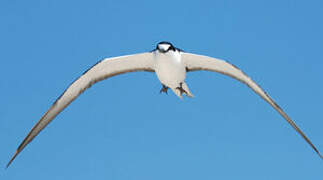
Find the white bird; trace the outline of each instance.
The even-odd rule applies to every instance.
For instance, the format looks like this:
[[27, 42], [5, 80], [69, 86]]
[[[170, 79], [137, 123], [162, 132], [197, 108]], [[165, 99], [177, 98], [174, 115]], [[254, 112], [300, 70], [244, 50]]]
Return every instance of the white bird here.
[[178, 97], [182, 98], [182, 93], [192, 98], [193, 96], [185, 82], [186, 72], [201, 70], [205, 70], [217, 72], [231, 77], [240, 81], [248, 86], [256, 93], [278, 111], [283, 118], [296, 130], [321, 158], [323, 157], [315, 146], [289, 117], [273, 100], [266, 92], [249, 77], [237, 67], [223, 60], [218, 59], [206, 56], [193, 54], [185, 52], [173, 46], [171, 43], [163, 41], [157, 44], [156, 48], [153, 51], [131, 55], [109, 58], [104, 59], [93, 66], [85, 72], [66, 89], [63, 93], [53, 104], [49, 109], [34, 126], [25, 138], [7, 165], [7, 168], [16, 157], [39, 133], [42, 130], [65, 108], [83, 92], [97, 82], [119, 74], [138, 71], [144, 71], [155, 72], [162, 85], [160, 92], [165, 92], [166, 94], [169, 87]]

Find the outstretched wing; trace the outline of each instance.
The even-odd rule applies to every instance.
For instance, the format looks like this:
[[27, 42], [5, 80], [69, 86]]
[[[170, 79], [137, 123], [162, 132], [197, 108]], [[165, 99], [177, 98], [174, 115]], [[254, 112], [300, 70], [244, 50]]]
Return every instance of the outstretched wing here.
[[93, 66], [88, 70], [81, 76], [70, 85], [65, 91], [53, 104], [50, 108], [41, 118], [28, 134], [20, 145], [15, 153], [7, 165], [7, 168], [19, 153], [24, 149], [26, 145], [30, 143], [39, 133], [43, 129], [66, 107], [83, 92], [92, 85], [97, 82], [119, 74], [130, 72], [139, 71], [148, 71], [153, 72], [153, 53], [143, 53], [126, 56], [117, 57], [104, 59]]
[[299, 128], [295, 123], [274, 101], [266, 92], [249, 77], [237, 67], [223, 60], [218, 59], [205, 56], [188, 53], [182, 52], [181, 56], [184, 63], [188, 71], [206, 70], [211, 71], [217, 72], [231, 77], [240, 81], [248, 86], [256, 93], [262, 98], [266, 101], [285, 118], [288, 123], [297, 131], [314, 150], [323, 160], [323, 157], [318, 150], [302, 131]]

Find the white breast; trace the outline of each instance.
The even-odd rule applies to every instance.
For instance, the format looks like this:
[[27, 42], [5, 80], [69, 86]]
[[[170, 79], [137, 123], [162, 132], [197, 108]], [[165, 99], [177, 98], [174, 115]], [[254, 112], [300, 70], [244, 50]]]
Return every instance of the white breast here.
[[155, 57], [156, 63], [155, 70], [158, 78], [161, 82], [163, 84], [171, 88], [175, 88], [180, 86], [178, 85], [185, 80], [186, 72], [185, 67], [182, 62], [180, 53], [178, 51], [174, 52], [175, 51], [170, 51], [166, 53], [155, 52]]

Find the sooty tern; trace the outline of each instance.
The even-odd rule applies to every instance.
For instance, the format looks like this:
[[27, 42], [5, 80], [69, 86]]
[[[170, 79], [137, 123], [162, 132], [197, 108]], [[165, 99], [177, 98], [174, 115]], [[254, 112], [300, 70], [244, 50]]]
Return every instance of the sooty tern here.
[[41, 118], [31, 130], [20, 145], [8, 164], [7, 168], [15, 158], [39, 133], [43, 129], [65, 108], [83, 92], [97, 82], [119, 74], [137, 71], [144, 71], [155, 72], [162, 85], [160, 92], [165, 92], [166, 94], [169, 87], [178, 97], [182, 98], [182, 93], [192, 98], [193, 96], [185, 82], [186, 72], [190, 72], [200, 70], [214, 71], [231, 77], [240, 81], [248, 86], [256, 93], [273, 107], [306, 141], [322, 159], [323, 157], [315, 146], [290, 118], [273, 100], [266, 92], [249, 77], [237, 67], [223, 60], [201, 55], [193, 54], [185, 52], [175, 47], [170, 42], [160, 42], [153, 51], [131, 55], [109, 58], [104, 59], [93, 66], [85, 72], [66, 89], [63, 93], [53, 104], [49, 109]]

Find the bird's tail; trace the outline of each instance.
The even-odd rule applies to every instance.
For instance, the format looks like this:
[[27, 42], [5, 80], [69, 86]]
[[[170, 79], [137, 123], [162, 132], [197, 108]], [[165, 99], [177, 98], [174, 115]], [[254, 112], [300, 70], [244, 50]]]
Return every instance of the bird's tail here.
[[195, 97], [194, 96], [190, 91], [186, 83], [184, 82], [183, 81], [182, 86], [183, 91], [179, 90], [181, 89], [176, 88], [172, 88], [173, 92], [181, 99], [183, 98], [182, 95], [183, 92], [186, 96], [193, 98], [191, 97]]

